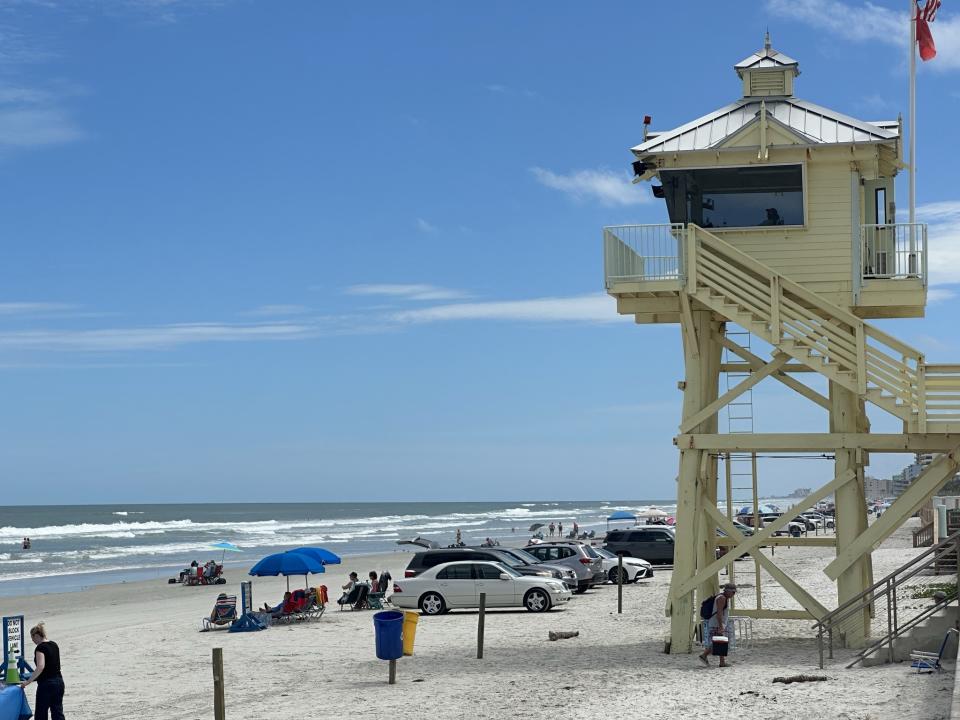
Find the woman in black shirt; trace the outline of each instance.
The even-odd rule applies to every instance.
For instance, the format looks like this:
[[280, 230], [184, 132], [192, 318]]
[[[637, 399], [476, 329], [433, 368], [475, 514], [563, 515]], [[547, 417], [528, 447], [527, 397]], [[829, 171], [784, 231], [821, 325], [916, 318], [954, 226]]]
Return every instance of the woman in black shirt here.
[[30, 679], [21, 683], [22, 688], [33, 682], [37, 683], [35, 707], [35, 720], [64, 720], [63, 701], [65, 687], [61, 673], [59, 648], [55, 642], [47, 639], [44, 624], [41, 622], [30, 630], [31, 637], [36, 645], [35, 656], [35, 670]]

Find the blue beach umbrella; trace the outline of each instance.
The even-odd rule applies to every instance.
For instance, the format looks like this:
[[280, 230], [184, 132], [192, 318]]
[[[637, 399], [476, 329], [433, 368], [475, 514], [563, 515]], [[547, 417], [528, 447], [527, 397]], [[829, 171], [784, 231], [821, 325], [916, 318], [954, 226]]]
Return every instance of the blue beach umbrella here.
[[294, 552], [283, 552], [267, 556], [254, 565], [248, 573], [252, 576], [273, 576], [282, 575], [287, 577], [287, 588], [289, 592], [289, 575], [304, 575], [306, 581], [307, 574], [318, 574], [326, 572], [323, 565], [312, 557]]
[[287, 552], [291, 552], [303, 554], [313, 558], [323, 565], [341, 564], [341, 557], [330, 551], [324, 548], [316, 547], [300, 547]]

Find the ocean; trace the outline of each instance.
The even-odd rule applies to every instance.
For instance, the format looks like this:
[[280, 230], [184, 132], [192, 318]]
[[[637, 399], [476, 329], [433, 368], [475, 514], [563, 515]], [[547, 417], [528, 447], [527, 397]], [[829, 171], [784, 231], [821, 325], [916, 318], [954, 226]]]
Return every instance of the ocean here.
[[[371, 554], [398, 550], [397, 540], [421, 536], [445, 545], [452, 543], [458, 527], [466, 544], [479, 544], [487, 538], [521, 542], [530, 536], [529, 525], [538, 522], [562, 522], [567, 532], [575, 519], [583, 531], [604, 532], [608, 515], [615, 510], [640, 511], [653, 505], [673, 514], [674, 500], [498, 503], [462, 502], [179, 504], [0, 507], [0, 596], [72, 591], [99, 584], [173, 576], [193, 560], [221, 559], [221, 551], [209, 547], [224, 540], [239, 546], [240, 552], [226, 552], [226, 567], [247, 567], [269, 553], [305, 545], [326, 547], [341, 555]], [[31, 547], [27, 550], [21, 548], [23, 537], [30, 537]]]

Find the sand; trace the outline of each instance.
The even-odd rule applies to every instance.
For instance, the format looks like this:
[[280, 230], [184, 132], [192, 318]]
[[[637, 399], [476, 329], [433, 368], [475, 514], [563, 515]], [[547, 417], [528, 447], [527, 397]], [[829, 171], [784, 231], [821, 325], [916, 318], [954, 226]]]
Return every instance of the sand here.
[[[476, 660], [477, 612], [462, 611], [420, 620], [415, 655], [399, 662], [397, 685], [387, 686], [387, 664], [374, 658], [372, 612], [329, 609], [320, 621], [243, 634], [196, 631], [220, 591], [238, 592], [242, 572], [231, 571], [228, 586], [191, 588], [151, 581], [98, 587], [75, 593], [0, 599], [3, 614], [24, 613], [29, 625], [42, 619], [61, 647], [66, 685], [66, 716], [72, 720], [213, 718], [211, 647], [224, 648], [228, 719], [376, 717], [406, 718], [738, 718], [745, 720], [785, 717], [934, 719], [948, 717], [953, 681], [953, 662], [943, 674], [916, 676], [906, 664], [844, 670], [850, 651], [840, 651], [824, 671], [828, 682], [785, 685], [771, 683], [775, 676], [817, 672], [817, 649], [808, 622], [756, 621], [754, 647], [734, 652], [730, 668], [703, 668], [694, 655], [666, 655], [662, 652], [669, 625], [663, 613], [671, 572], [658, 569], [653, 580], [624, 587], [624, 614], [616, 615], [616, 586], [604, 586], [572, 600], [567, 607], [541, 615], [501, 609], [487, 613], [485, 659]], [[777, 549], [776, 559], [826, 604], [835, 605], [834, 586], [821, 572], [830, 549]], [[347, 571], [388, 568], [400, 584], [410, 553], [401, 552], [347, 560], [323, 578], [333, 598]], [[881, 577], [913, 554], [901, 534], [874, 553], [875, 577]], [[256, 603], [281, 597], [284, 579], [254, 579]], [[766, 579], [765, 602], [788, 602], [772, 580]], [[739, 583], [752, 583], [752, 561], [737, 562]], [[579, 630], [579, 638], [549, 642], [549, 630]], [[743, 586], [741, 602], [747, 604], [753, 589]]]

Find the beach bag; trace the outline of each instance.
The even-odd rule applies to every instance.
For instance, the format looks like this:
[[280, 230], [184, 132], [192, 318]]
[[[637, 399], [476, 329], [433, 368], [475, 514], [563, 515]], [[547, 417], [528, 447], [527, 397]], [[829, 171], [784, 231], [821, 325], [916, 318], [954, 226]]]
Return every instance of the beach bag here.
[[714, 606], [716, 598], [715, 596], [710, 596], [701, 603], [700, 610], [701, 619], [708, 620], [714, 615]]

